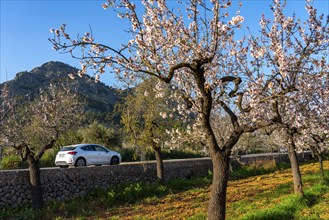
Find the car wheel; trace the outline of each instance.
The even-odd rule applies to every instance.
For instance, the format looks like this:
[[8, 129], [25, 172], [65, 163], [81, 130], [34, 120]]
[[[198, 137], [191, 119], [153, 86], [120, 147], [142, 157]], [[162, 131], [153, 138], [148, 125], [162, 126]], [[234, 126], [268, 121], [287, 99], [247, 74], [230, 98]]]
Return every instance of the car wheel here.
[[115, 165], [119, 164], [119, 158], [117, 156], [113, 156], [115, 157], [112, 157], [111, 161], [111, 165]]
[[81, 167], [86, 166], [86, 160], [83, 158], [78, 158], [76, 161], [75, 166], [77, 167]]

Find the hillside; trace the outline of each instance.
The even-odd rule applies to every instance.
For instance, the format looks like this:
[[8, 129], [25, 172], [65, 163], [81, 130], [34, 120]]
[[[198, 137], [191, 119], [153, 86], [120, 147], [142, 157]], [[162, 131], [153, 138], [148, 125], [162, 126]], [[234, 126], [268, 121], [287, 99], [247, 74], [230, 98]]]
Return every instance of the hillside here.
[[[8, 86], [11, 97], [19, 98], [24, 96], [29, 100], [33, 100], [38, 96], [40, 89], [47, 90], [50, 84], [62, 83], [72, 88], [77, 87], [78, 94], [85, 104], [85, 108], [90, 118], [95, 117], [100, 120], [112, 120], [113, 112], [114, 107], [121, 98], [121, 91], [107, 86], [103, 83], [95, 83], [92, 77], [86, 75], [82, 77], [77, 77], [74, 79], [69, 78], [68, 74], [77, 75], [78, 69], [64, 63], [51, 61], [44, 64], [29, 71], [25, 71], [17, 73], [14, 79], [1, 84], [0, 85], [0, 94], [4, 85]], [[117, 124], [119, 121], [118, 117], [115, 117], [113, 122]]]

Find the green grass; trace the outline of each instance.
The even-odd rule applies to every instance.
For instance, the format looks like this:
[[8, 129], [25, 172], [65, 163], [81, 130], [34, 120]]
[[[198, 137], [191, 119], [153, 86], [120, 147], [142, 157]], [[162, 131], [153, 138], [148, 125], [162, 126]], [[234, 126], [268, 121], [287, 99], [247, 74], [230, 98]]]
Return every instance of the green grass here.
[[[167, 219], [171, 218], [182, 219], [199, 220], [207, 218], [207, 202], [209, 198], [209, 188], [211, 184], [212, 176], [208, 175], [207, 177], [184, 180], [173, 180], [166, 184], [130, 183], [117, 185], [108, 190], [98, 188], [91, 192], [88, 196], [67, 202], [53, 202], [47, 203], [43, 211], [35, 211], [28, 207], [0, 209], [0, 219], [86, 219], [91, 217], [102, 219], [121, 219], [129, 213], [130, 219]], [[325, 172], [327, 180], [322, 180], [317, 171], [318, 167], [316, 163], [301, 166], [304, 185], [304, 197], [298, 196], [292, 194], [291, 170], [280, 167], [274, 172], [268, 172], [274, 168], [269, 167], [261, 171], [250, 169], [244, 175], [242, 170], [237, 171], [236, 180], [229, 182], [227, 197], [227, 219], [266, 219], [329, 219], [329, 171]], [[329, 161], [326, 161], [326, 170], [329, 168]], [[257, 172], [266, 173], [258, 176]], [[241, 178], [247, 173], [249, 177]]]
[[282, 184], [276, 187], [276, 189], [271, 192], [264, 193], [254, 196], [251, 200], [246, 199], [233, 203], [230, 208], [229, 212], [234, 213], [230, 219], [236, 219], [236, 216], [243, 220], [271, 220], [310, 219], [324, 219], [320, 217], [321, 213], [326, 213], [318, 209], [329, 206], [327, 200], [329, 196], [329, 186], [328, 182], [329, 176], [329, 172], [326, 170], [326, 180], [322, 180], [320, 175], [318, 173], [312, 174], [307, 174], [303, 176], [303, 181], [305, 185], [304, 190], [304, 196], [296, 195], [291, 194], [292, 188], [292, 183]]
[[304, 196], [292, 195], [284, 196], [279, 204], [277, 204], [270, 208], [263, 210], [257, 210], [251, 214], [248, 214], [241, 218], [243, 220], [279, 220], [302, 219], [319, 219], [320, 217], [318, 213], [313, 213], [307, 216], [302, 216], [303, 210], [310, 209], [322, 200], [321, 195], [329, 191], [329, 186], [322, 183], [313, 186], [307, 189]]

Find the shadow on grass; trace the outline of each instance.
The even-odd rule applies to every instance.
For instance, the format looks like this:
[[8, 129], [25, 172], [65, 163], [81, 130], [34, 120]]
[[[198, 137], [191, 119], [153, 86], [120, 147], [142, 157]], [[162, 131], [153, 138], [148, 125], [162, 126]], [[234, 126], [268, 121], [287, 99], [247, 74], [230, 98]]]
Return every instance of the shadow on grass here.
[[304, 196], [295, 195], [285, 196], [281, 203], [272, 207], [264, 210], [260, 210], [253, 213], [245, 215], [242, 219], [245, 220], [285, 220], [296, 219], [296, 213], [304, 209], [309, 208], [313, 206], [319, 202], [322, 198], [321, 197], [325, 192], [329, 190], [329, 186], [321, 182], [318, 184], [311, 187], [305, 191]]

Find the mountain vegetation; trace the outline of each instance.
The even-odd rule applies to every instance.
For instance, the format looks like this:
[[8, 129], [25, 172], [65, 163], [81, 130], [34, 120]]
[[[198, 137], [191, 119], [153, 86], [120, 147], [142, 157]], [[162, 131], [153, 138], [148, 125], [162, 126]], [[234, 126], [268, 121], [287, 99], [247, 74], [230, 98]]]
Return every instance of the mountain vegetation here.
[[[17, 73], [15, 79], [0, 84], [0, 96], [4, 86], [7, 86], [11, 97], [15, 96], [15, 99], [19, 99], [22, 106], [34, 100], [39, 95], [41, 90], [48, 90], [51, 83], [52, 84], [65, 84], [68, 88], [76, 90], [77, 93], [80, 100], [83, 104], [87, 114], [86, 121], [92, 123], [94, 120], [106, 122], [109, 124], [119, 124], [120, 119], [119, 115], [114, 116], [113, 111], [115, 106], [122, 96], [122, 91], [108, 86], [101, 82], [95, 83], [95, 79], [87, 75], [80, 77], [77, 75], [79, 70], [65, 63], [52, 61], [43, 64], [39, 67], [34, 68], [30, 71], [25, 71]], [[68, 76], [75, 77], [75, 79], [73, 79]]]

